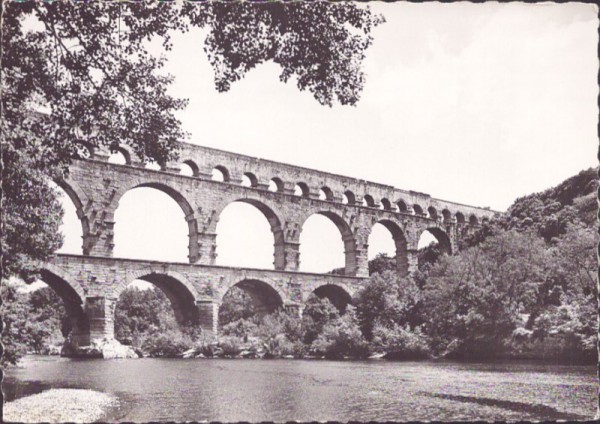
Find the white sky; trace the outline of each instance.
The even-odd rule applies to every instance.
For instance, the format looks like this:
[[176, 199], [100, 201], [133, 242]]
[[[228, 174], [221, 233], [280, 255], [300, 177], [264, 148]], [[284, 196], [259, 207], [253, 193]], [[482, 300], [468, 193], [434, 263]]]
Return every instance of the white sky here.
[[[379, 182], [427, 193], [437, 198], [505, 210], [517, 197], [546, 189], [588, 167], [596, 165], [597, 137], [597, 7], [589, 4], [499, 4], [490, 2], [482, 4], [460, 3], [445, 4], [369, 3], [372, 9], [383, 14], [388, 21], [373, 31], [374, 40], [364, 63], [367, 79], [362, 98], [356, 107], [323, 107], [307, 92], [299, 92], [294, 83], [280, 83], [278, 66], [268, 62], [249, 72], [244, 79], [233, 84], [228, 94], [215, 92], [212, 71], [204, 53], [202, 33], [197, 31], [175, 36], [167, 70], [177, 78], [171, 92], [176, 96], [189, 98], [189, 108], [179, 115], [194, 143]], [[137, 189], [125, 194], [116, 215], [115, 256], [187, 261], [187, 229], [181, 209], [166, 195], [151, 189]], [[265, 218], [250, 205], [232, 204], [222, 213], [218, 228], [218, 264], [272, 268], [273, 239]], [[343, 266], [343, 247], [338, 230], [325, 218], [315, 215], [306, 225], [302, 233], [301, 270], [326, 271]], [[81, 253], [81, 229], [71, 205], [67, 204], [64, 252]], [[387, 230], [379, 225], [370, 241], [370, 258], [378, 252], [393, 254], [393, 243]]]

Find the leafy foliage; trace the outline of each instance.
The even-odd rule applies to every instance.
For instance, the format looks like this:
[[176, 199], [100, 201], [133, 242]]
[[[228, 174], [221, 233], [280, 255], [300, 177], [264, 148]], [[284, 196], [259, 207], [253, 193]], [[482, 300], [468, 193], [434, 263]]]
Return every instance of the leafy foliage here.
[[458, 256], [445, 257], [432, 269], [427, 282], [424, 301], [427, 312], [426, 330], [432, 339], [432, 348], [439, 353], [450, 349], [458, 355], [468, 357], [489, 357], [503, 352], [503, 343], [516, 327], [517, 314], [533, 302], [536, 287], [544, 280], [544, 271], [547, 259], [543, 241], [531, 234], [508, 231], [486, 241], [480, 245], [467, 250]]
[[367, 340], [373, 340], [373, 329], [377, 323], [385, 327], [391, 328], [395, 325], [408, 325], [415, 326], [421, 323], [420, 311], [421, 295], [420, 290], [412, 279], [402, 278], [395, 273], [386, 270], [383, 275], [376, 274], [370, 278], [363, 289], [358, 292], [353, 302], [356, 308], [356, 313], [360, 327]]
[[177, 157], [177, 142], [186, 136], [175, 114], [188, 103], [167, 94], [173, 77], [162, 72], [165, 58], [152, 55], [149, 41], [161, 40], [166, 50], [172, 48], [170, 34], [174, 31], [186, 31], [193, 26], [210, 28], [204, 47], [215, 72], [216, 89], [223, 92], [258, 64], [270, 60], [282, 66], [281, 81], [295, 77], [300, 90], [308, 89], [321, 104], [356, 104], [365, 81], [361, 66], [365, 51], [371, 42], [370, 29], [384, 21], [367, 8], [350, 3], [308, 2], [281, 3], [243, 2], [75, 2], [71, 1], [41, 2], [10, 1], [3, 4], [1, 49], [2, 53], [2, 174], [4, 191], [2, 245], [4, 274], [31, 278], [35, 276], [34, 260], [45, 261], [62, 243], [58, 228], [62, 217], [56, 194], [49, 188], [45, 178], [59, 180], [66, 175], [71, 158], [85, 156], [83, 151], [101, 146], [114, 147], [115, 140], [128, 146], [142, 161], [164, 163]]
[[14, 275], [30, 281], [35, 277], [35, 262], [47, 260], [48, 256], [62, 245], [63, 240], [59, 228], [62, 220], [63, 212], [57, 198], [57, 194], [46, 182], [45, 172], [47, 168], [43, 161], [42, 149], [36, 147], [19, 149], [2, 142], [2, 158], [3, 162], [2, 173], [2, 229], [1, 240], [3, 272], [5, 276]]
[[349, 304], [345, 314], [325, 325], [322, 332], [312, 344], [312, 350], [319, 354], [323, 355], [329, 359], [338, 359], [346, 357], [361, 358], [368, 356], [369, 352], [369, 346], [362, 333], [359, 326], [354, 307]]
[[236, 321], [243, 320], [247, 320], [253, 317], [256, 313], [253, 299], [243, 289], [233, 286], [228, 291], [223, 298], [222, 303], [219, 309], [219, 324], [225, 326]]
[[2, 344], [4, 348], [2, 359], [2, 365], [15, 364], [26, 352], [45, 353], [51, 344], [61, 344], [71, 329], [62, 301], [51, 288], [45, 287], [31, 293], [20, 292], [15, 284], [3, 284], [0, 289], [0, 296], [2, 300], [1, 312], [4, 326], [2, 332]]
[[373, 348], [386, 352], [386, 358], [391, 359], [418, 359], [427, 358], [430, 352], [428, 339], [419, 326], [412, 330], [408, 325], [402, 326], [395, 323], [390, 328], [377, 323], [373, 331]]
[[302, 322], [302, 326], [304, 330], [304, 342], [309, 346], [323, 330], [326, 324], [339, 318], [340, 314], [336, 307], [326, 298], [320, 298], [315, 295], [311, 295], [307, 300], [303, 313]]
[[301, 90], [308, 89], [321, 104], [331, 106], [335, 100], [342, 104], [355, 105], [359, 99], [365, 80], [361, 65], [366, 50], [372, 42], [371, 29], [385, 21], [382, 16], [374, 16], [369, 9], [349, 3], [335, 3], [316, 1], [302, 2], [213, 2], [201, 7], [194, 5], [187, 8], [193, 24], [208, 25], [211, 29], [205, 47], [214, 70], [216, 87], [220, 91], [227, 91], [232, 83], [242, 78], [249, 70], [266, 61], [273, 61], [281, 66], [280, 80], [286, 82], [295, 76], [297, 87]]
[[169, 301], [162, 291], [150, 289], [146, 290], [141, 290], [135, 287], [128, 287], [121, 295], [118, 300], [115, 309], [115, 338], [121, 342], [138, 348], [142, 346], [148, 337], [164, 332], [177, 333], [179, 330], [171, 305]]

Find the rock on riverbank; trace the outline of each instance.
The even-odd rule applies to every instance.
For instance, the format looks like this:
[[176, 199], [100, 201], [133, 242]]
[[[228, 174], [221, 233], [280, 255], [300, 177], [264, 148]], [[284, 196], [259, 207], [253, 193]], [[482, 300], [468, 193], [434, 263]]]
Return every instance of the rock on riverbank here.
[[107, 338], [99, 340], [93, 340], [90, 346], [78, 347], [73, 346], [66, 341], [61, 352], [61, 356], [72, 357], [99, 358], [109, 359], [122, 358], [138, 358], [138, 355], [131, 347], [123, 345], [114, 338]]
[[107, 394], [90, 390], [68, 389], [52, 389], [45, 392], [21, 398], [5, 404], [3, 411], [3, 422], [23, 422], [27, 423], [42, 422], [90, 422], [97, 421], [104, 417], [108, 409], [118, 404], [117, 398]]

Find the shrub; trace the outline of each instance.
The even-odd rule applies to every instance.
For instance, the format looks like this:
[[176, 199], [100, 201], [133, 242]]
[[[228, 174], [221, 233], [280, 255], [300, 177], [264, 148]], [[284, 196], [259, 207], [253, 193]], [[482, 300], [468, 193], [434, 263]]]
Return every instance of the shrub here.
[[253, 336], [258, 332], [258, 327], [252, 320], [246, 319], [239, 319], [224, 325], [221, 329], [221, 334], [225, 336], [233, 336], [245, 339], [246, 341], [249, 336]]
[[393, 359], [419, 359], [428, 357], [430, 353], [430, 349], [426, 337], [418, 326], [413, 331], [407, 326], [402, 327], [396, 324], [391, 328], [387, 328], [380, 324], [376, 324], [373, 331], [373, 345], [377, 348], [383, 350], [386, 354], [386, 358]]
[[304, 311], [302, 321], [302, 326], [304, 333], [303, 339], [306, 344], [310, 345], [321, 333], [326, 325], [334, 320], [338, 319], [340, 315], [336, 307], [326, 298], [320, 299], [315, 295], [311, 295], [308, 299]]
[[322, 332], [312, 344], [312, 349], [318, 354], [323, 355], [329, 359], [337, 359], [345, 357], [362, 358], [368, 356], [369, 352], [368, 345], [358, 325], [354, 308], [349, 305], [345, 314], [324, 327]]
[[223, 355], [232, 357], [238, 355], [241, 351], [242, 340], [239, 337], [231, 336], [220, 337], [218, 345], [223, 350]]
[[194, 347], [194, 344], [191, 338], [178, 331], [171, 331], [156, 333], [146, 336], [142, 343], [142, 349], [153, 357], [169, 357], [171, 358], [180, 356], [185, 351]]

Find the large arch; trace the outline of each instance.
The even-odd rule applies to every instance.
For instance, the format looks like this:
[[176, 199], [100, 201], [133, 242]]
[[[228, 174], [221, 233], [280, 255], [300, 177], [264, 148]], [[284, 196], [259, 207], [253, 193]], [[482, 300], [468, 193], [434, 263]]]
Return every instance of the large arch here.
[[[219, 218], [223, 212], [231, 205], [237, 202], [252, 206], [258, 210], [266, 219], [269, 225], [273, 238], [273, 268], [279, 270], [284, 269], [285, 265], [282, 261], [285, 257], [284, 250], [284, 235], [280, 219], [277, 212], [263, 201], [256, 198], [239, 198], [226, 202], [218, 211]], [[219, 227], [215, 227], [215, 232], [218, 233], [217, 228]], [[218, 221], [216, 225], [218, 226]]]
[[146, 281], [162, 291], [168, 299], [171, 304], [176, 320], [182, 326], [198, 323], [198, 311], [196, 306], [196, 302], [199, 298], [197, 291], [191, 283], [182, 275], [176, 272], [168, 271], [153, 271], [143, 270], [127, 274], [127, 282], [118, 288], [115, 294], [117, 298], [122, 294], [133, 281], [138, 280]]
[[247, 293], [252, 300], [256, 312], [259, 317], [273, 312], [279, 308], [283, 307], [285, 296], [276, 286], [262, 280], [245, 278], [244, 279], [234, 282], [221, 290], [218, 301], [222, 303], [225, 297], [232, 287], [236, 287]]
[[[115, 197], [116, 201], [113, 201], [113, 209], [112, 213], [116, 216], [118, 210], [119, 204], [127, 193], [138, 188], [149, 188], [157, 190], [167, 195], [176, 202], [183, 213], [186, 222], [188, 233], [188, 259], [189, 263], [194, 263], [198, 258], [198, 225], [194, 210], [189, 201], [177, 190], [161, 182], [152, 181], [137, 182], [130, 186], [122, 188]], [[119, 223], [115, 218], [115, 227], [118, 227]], [[115, 241], [118, 235], [115, 231]]]
[[452, 244], [450, 238], [446, 232], [442, 229], [438, 227], [429, 227], [421, 232], [420, 236], [422, 236], [425, 231], [427, 231], [434, 236], [438, 243], [441, 253], [451, 255], [452, 253]]
[[[356, 249], [356, 244], [354, 235], [348, 223], [340, 216], [334, 212], [328, 211], [315, 211], [306, 215], [302, 223], [300, 234], [304, 231], [304, 227], [307, 221], [314, 215], [320, 215], [329, 219], [337, 228], [340, 234], [344, 248], [344, 274], [347, 275], [354, 276], [357, 270]], [[302, 258], [300, 258], [300, 263], [302, 263]]]
[[82, 246], [82, 251], [83, 255], [89, 255], [92, 246], [89, 245], [90, 235], [90, 227], [88, 218], [84, 211], [84, 205], [83, 201], [88, 199], [77, 183], [72, 181], [68, 182], [64, 179], [58, 178], [52, 181], [65, 192], [72, 203], [75, 206], [76, 214], [81, 224]]
[[395, 222], [387, 219], [381, 219], [376, 223], [383, 225], [391, 234], [395, 247], [395, 257], [397, 268], [399, 275], [404, 276], [408, 275], [409, 271], [408, 252], [407, 254], [408, 243], [403, 231], [399, 225]]
[[321, 299], [326, 298], [342, 313], [344, 313], [348, 305], [351, 304], [352, 298], [349, 292], [343, 287], [340, 286], [340, 285], [328, 283], [318, 286], [310, 293], [315, 295]]
[[88, 317], [84, 309], [84, 304], [86, 293], [79, 283], [53, 264], [46, 263], [41, 266], [40, 273], [41, 280], [57, 293], [62, 300], [66, 311], [71, 323], [71, 332], [70, 334], [71, 344], [83, 346], [90, 344], [90, 325]]

